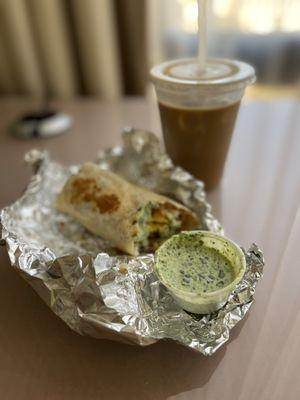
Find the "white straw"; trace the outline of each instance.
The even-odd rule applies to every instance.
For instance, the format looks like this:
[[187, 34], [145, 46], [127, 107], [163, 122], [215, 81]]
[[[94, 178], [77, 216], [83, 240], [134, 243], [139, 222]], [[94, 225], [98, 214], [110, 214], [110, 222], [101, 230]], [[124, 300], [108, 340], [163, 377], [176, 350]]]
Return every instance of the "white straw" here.
[[205, 69], [206, 59], [206, 17], [207, 19], [206, 12], [206, 0], [198, 0], [198, 56], [199, 70], [202, 71]]

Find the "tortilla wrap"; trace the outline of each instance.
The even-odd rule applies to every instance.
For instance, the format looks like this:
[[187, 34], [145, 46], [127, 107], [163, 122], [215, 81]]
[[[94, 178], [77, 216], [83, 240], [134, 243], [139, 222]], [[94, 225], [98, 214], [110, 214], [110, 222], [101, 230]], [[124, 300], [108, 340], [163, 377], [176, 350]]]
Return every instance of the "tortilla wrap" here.
[[75, 218], [91, 232], [111, 242], [113, 246], [129, 254], [134, 255], [154, 251], [168, 238], [179, 231], [196, 229], [199, 225], [196, 215], [184, 206], [168, 198], [132, 184], [112, 172], [103, 169], [92, 163], [85, 163], [77, 174], [71, 176], [66, 183], [57, 198], [56, 205], [57, 209]]

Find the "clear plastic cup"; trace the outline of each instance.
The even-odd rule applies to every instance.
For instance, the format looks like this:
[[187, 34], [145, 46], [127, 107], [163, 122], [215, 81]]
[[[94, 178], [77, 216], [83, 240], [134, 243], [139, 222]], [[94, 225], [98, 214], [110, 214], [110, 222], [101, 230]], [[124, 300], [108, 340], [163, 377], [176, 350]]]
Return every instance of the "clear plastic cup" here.
[[162, 127], [166, 149], [175, 164], [180, 165], [199, 179], [203, 180], [208, 190], [215, 188], [221, 178], [234, 127], [241, 100], [243, 96], [246, 86], [255, 81], [255, 72], [253, 67], [246, 63], [234, 60], [220, 59], [208, 59], [205, 72], [200, 71], [196, 59], [181, 59], [165, 62], [153, 67], [150, 73], [156, 91], [160, 112]]

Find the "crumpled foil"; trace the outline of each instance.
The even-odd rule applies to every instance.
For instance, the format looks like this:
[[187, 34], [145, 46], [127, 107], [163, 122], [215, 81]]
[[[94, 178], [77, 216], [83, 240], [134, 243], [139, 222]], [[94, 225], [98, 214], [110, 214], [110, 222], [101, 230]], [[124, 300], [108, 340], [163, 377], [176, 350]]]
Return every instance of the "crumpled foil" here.
[[[50, 160], [47, 154], [33, 150], [26, 155], [25, 159], [34, 166], [35, 173], [22, 197], [13, 204], [1, 211], [2, 237], [6, 243], [11, 263], [33, 287], [56, 314], [78, 333], [99, 338], [105, 338], [142, 346], [149, 345], [160, 339], [171, 339], [206, 355], [211, 355], [228, 340], [230, 331], [246, 314], [252, 303], [256, 285], [262, 274], [264, 262], [262, 253], [254, 243], [246, 253], [247, 269], [244, 278], [231, 294], [228, 302], [223, 308], [213, 314], [201, 316], [188, 313], [177, 306], [168, 292], [159, 281], [153, 270], [154, 258], [153, 254], [131, 257], [117, 254], [110, 243], [90, 234], [80, 225], [70, 218], [57, 212], [54, 207], [54, 200], [69, 175], [77, 170], [78, 166], [67, 167]], [[178, 200], [196, 212], [201, 222], [201, 229], [223, 234], [222, 227], [212, 214], [210, 205], [206, 201], [202, 183], [180, 168], [174, 166], [169, 158], [161, 149], [157, 137], [149, 132], [131, 129], [123, 132], [123, 145], [100, 153], [96, 162], [103, 168], [109, 169], [140, 185]]]

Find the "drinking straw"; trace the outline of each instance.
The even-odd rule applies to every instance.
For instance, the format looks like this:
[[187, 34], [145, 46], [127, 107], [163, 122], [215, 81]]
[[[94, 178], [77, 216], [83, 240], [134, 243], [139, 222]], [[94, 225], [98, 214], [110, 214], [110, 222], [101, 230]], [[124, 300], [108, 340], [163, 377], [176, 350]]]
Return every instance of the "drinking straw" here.
[[205, 70], [206, 58], [206, 22], [207, 14], [206, 9], [207, 7], [206, 0], [198, 0], [198, 56], [199, 72], [203, 72]]

